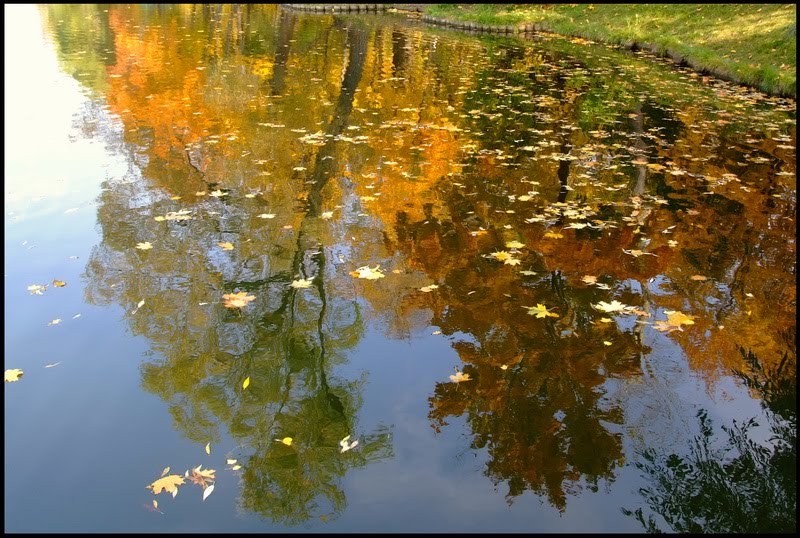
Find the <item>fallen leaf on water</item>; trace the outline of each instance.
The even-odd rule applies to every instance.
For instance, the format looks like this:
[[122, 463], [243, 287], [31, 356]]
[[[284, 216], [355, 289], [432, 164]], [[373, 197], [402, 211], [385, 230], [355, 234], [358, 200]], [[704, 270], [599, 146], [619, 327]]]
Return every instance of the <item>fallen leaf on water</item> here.
[[333, 212], [331, 211], [326, 211], [321, 214], [321, 218], [327, 220], [327, 219], [331, 219], [333, 216]]
[[46, 291], [47, 287], [46, 285], [41, 285], [35, 284], [27, 287], [27, 289], [31, 294], [32, 295], [43, 295], [43, 292]]
[[267, 219], [271, 219], [275, 218], [276, 215], [274, 214], [268, 213], [265, 213], [257, 215], [258, 218]]
[[346, 437], [342, 439], [339, 443], [341, 448], [339, 453], [343, 453], [353, 448], [358, 445], [358, 439], [350, 443], [348, 441], [351, 435], [347, 435]]
[[204, 489], [211, 486], [211, 482], [215, 480], [215, 469], [207, 469], [203, 470], [201, 465], [200, 465], [192, 470], [189, 479], [191, 482], [202, 486]]
[[161, 474], [161, 478], [162, 477], [168, 474], [170, 470], [170, 469], [169, 465], [168, 467], [164, 468]]
[[152, 490], [154, 494], [158, 494], [163, 491], [170, 493], [172, 493], [174, 497], [177, 493], [177, 487], [184, 483], [184, 478], [178, 475], [169, 475], [155, 481], [146, 487]]
[[449, 379], [453, 382], [458, 383], [471, 380], [470, 374], [456, 370], [455, 374], [449, 376]]
[[55, 287], [62, 287], [66, 286], [66, 282], [59, 280], [55, 279], [52, 283]]
[[496, 252], [489, 254], [489, 257], [491, 257], [499, 261], [504, 261], [508, 259], [513, 258], [512, 254], [506, 251], [498, 251], [500, 252]]
[[141, 242], [136, 244], [136, 248], [139, 249], [144, 250], [148, 250], [152, 248], [152, 244], [149, 242]]
[[48, 368], [52, 368], [57, 366], [62, 363], [61, 362], [60, 360], [59, 362], [48, 364], [43, 367]]
[[295, 280], [289, 285], [293, 288], [297, 288], [299, 289], [306, 288], [310, 288], [312, 284], [312, 280], [310, 279], [297, 279], [299, 280]]
[[603, 344], [606, 346], [611, 346], [612, 344], [612, 342], [608, 341], [603, 341]]
[[55, 325], [61, 323], [62, 320], [59, 318], [53, 320], [48, 323], [48, 326]]
[[238, 461], [235, 459], [227, 459], [226, 462], [227, 464], [231, 465], [236, 463]]
[[525, 247], [525, 244], [522, 243], [518, 241], [515, 240], [513, 241], [506, 242], [505, 246], [508, 248], [517, 249]]
[[529, 315], [534, 315], [538, 318], [553, 317], [558, 317], [558, 314], [548, 311], [546, 307], [543, 304], [539, 303], [534, 307], [522, 306], [527, 309]]
[[234, 245], [232, 243], [228, 242], [222, 242], [218, 243], [218, 247], [219, 246], [225, 250], [232, 250], [234, 249]]
[[696, 281], [703, 281], [707, 280], [707, 277], [702, 275], [694, 275], [690, 277], [691, 280]]
[[223, 294], [224, 306], [228, 308], [242, 308], [252, 301], [256, 299], [256, 296], [251, 296], [245, 291], [232, 294]]
[[587, 283], [585, 284], [593, 285], [597, 283], [597, 277], [595, 276], [590, 275], [586, 275], [581, 278], [582, 282]]
[[373, 269], [367, 266], [363, 266], [356, 269], [356, 270], [349, 273], [352, 277], [361, 278], [369, 280], [376, 280], [385, 276], [383, 272], [379, 270], [380, 265], [376, 265]]
[[5, 371], [5, 382], [14, 382], [18, 380], [22, 377], [24, 373], [21, 369], [9, 369]]
[[205, 449], [206, 453], [210, 455], [211, 451], [210, 442], [205, 446]]
[[214, 488], [214, 484], [212, 484], [205, 488], [205, 489], [203, 493], [203, 496], [202, 500], [205, 501], [208, 496], [213, 492]]
[[615, 300], [610, 303], [608, 303], [601, 301], [599, 303], [591, 305], [596, 309], [607, 313], [614, 312], [620, 312], [626, 309], [628, 306], [616, 300]]
[[667, 314], [667, 320], [656, 321], [654, 327], [658, 330], [664, 332], [671, 332], [675, 330], [682, 331], [681, 325], [690, 325], [694, 324], [694, 318], [679, 311], [669, 311], [665, 310], [664, 313]]
[[249, 386], [250, 382], [250, 377], [247, 377], [244, 381], [242, 387], [243, 385], [243, 389], [245, 389]]
[[434, 284], [430, 284], [432, 285], [425, 286], [421, 288], [420, 287], [420, 291], [427, 293], [433, 291], [433, 290], [438, 288], [438, 285]]
[[564, 238], [563, 234], [562, 234], [555, 232], [546, 232], [544, 235], [545, 238], [551, 238], [555, 239]]
[[282, 439], [275, 439], [276, 442], [282, 443], [286, 445], [287, 446], [291, 446], [293, 439], [290, 437], [285, 437]]

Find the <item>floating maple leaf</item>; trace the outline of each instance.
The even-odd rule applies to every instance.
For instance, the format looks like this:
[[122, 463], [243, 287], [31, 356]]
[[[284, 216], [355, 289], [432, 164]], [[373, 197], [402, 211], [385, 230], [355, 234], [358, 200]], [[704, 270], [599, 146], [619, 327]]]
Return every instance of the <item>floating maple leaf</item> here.
[[449, 379], [453, 382], [458, 383], [471, 380], [470, 374], [456, 370], [455, 374], [449, 376]]
[[489, 256], [499, 261], [505, 261], [505, 260], [513, 258], [512, 254], [506, 251], [498, 251], [500, 252], [495, 252], [490, 254]]
[[297, 279], [299, 280], [295, 280], [289, 285], [293, 288], [310, 288], [312, 284], [312, 280], [310, 279]]
[[581, 278], [582, 282], [587, 283], [585, 284], [593, 285], [597, 283], [597, 277], [595, 276], [590, 275], [586, 275]]
[[249, 295], [246, 291], [236, 293], [232, 294], [224, 294], [223, 298], [225, 301], [224, 306], [228, 308], [242, 308], [252, 301], [257, 297]]
[[513, 241], [506, 242], [505, 246], [508, 248], [517, 249], [525, 247], [526, 246], [522, 243], [518, 241], [515, 240]]
[[615, 300], [610, 303], [608, 303], [601, 301], [599, 303], [591, 305], [596, 309], [606, 313], [614, 312], [620, 312], [625, 310], [628, 306], [616, 300]]
[[664, 311], [667, 316], [667, 320], [662, 320], [655, 322], [654, 327], [658, 330], [664, 332], [671, 332], [675, 330], [682, 331], [681, 325], [690, 325], [694, 324], [694, 318], [679, 311]]
[[23, 371], [20, 369], [9, 369], [5, 371], [4, 379], [5, 377], [5, 382], [14, 382], [19, 380], [23, 375]]
[[141, 242], [136, 244], [136, 248], [142, 250], [147, 250], [152, 249], [152, 244], [149, 242]]
[[363, 266], [358, 268], [354, 271], [350, 272], [350, 275], [357, 278], [361, 278], [371, 280], [376, 280], [385, 276], [379, 269], [380, 265], [376, 265], [374, 269], [367, 266]]
[[184, 483], [184, 478], [178, 475], [169, 475], [155, 481], [146, 487], [152, 490], [154, 494], [158, 494], [163, 491], [170, 493], [172, 493], [174, 497], [177, 493], [177, 487]]
[[439, 287], [439, 286], [435, 284], [430, 284], [432, 285], [425, 286], [421, 288], [420, 287], [420, 291], [427, 293], [428, 293]]
[[528, 309], [528, 315], [534, 315], [538, 318], [553, 317], [558, 317], [558, 314], [548, 311], [546, 307], [543, 304], [539, 303], [534, 307], [523, 307]]

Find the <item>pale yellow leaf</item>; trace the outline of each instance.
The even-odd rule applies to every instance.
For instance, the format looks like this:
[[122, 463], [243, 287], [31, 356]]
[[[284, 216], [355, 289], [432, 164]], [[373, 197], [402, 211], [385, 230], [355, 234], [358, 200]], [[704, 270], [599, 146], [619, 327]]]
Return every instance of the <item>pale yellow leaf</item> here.
[[210, 443], [206, 443], [208, 444], [205, 447], [205, 449], [206, 453], [210, 455], [211, 451]]
[[5, 377], [5, 382], [14, 382], [18, 380], [23, 376], [24, 372], [20, 369], [9, 369], [5, 371], [4, 379]]
[[242, 387], [243, 385], [243, 389], [245, 389], [249, 386], [250, 382], [250, 377], [247, 377], [244, 381]]

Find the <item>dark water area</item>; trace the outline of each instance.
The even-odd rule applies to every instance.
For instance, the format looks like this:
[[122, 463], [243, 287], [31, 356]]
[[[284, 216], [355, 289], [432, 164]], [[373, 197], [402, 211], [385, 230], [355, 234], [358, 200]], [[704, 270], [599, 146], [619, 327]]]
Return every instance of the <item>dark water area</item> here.
[[6, 5], [5, 306], [5, 532], [791, 532], [796, 530], [796, 104], [682, 70], [650, 57], [564, 38], [476, 36], [431, 27], [397, 14], [309, 14], [269, 5]]

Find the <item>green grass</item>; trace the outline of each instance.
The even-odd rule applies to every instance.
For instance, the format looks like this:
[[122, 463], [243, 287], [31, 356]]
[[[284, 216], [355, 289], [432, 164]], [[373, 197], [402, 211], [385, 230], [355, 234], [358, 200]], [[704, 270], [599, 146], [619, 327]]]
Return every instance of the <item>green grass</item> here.
[[791, 4], [449, 4], [433, 4], [426, 7], [426, 12], [432, 16], [487, 25], [514, 25], [522, 23], [535, 23], [547, 31], [614, 44], [628, 45], [634, 43], [644, 48], [654, 46], [658, 53], [669, 53], [682, 57], [694, 68], [723, 78], [755, 87], [768, 94], [796, 97], [796, 5]]

